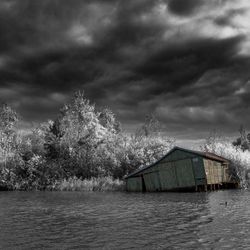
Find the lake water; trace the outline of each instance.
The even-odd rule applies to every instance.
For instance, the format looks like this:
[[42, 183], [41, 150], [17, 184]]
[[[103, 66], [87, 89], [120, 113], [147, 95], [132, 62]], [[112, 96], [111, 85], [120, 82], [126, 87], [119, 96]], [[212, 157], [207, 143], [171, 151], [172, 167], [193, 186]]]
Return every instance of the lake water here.
[[110, 193], [58, 192], [0, 192], [0, 249], [125, 249], [250, 249], [250, 192], [241, 190], [229, 190], [225, 191], [202, 193]]

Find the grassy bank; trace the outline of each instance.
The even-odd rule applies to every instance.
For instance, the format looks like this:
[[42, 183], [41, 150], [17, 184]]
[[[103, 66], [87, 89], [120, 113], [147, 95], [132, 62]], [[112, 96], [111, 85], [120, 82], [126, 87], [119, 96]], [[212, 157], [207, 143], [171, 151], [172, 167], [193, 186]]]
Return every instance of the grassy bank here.
[[54, 186], [50, 189], [57, 191], [124, 191], [125, 189], [125, 185], [124, 181], [118, 179], [114, 179], [111, 177], [102, 177], [87, 179], [82, 179], [84, 180], [74, 177], [68, 179], [67, 180], [65, 179], [59, 182], [56, 182]]

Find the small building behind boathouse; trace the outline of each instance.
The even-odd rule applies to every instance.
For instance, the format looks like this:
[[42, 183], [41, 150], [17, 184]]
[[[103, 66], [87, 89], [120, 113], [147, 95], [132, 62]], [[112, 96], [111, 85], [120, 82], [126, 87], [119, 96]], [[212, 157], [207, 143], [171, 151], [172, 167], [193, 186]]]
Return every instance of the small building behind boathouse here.
[[141, 192], [146, 191], [152, 192], [155, 191], [170, 191], [181, 190], [200, 191], [215, 190], [223, 188], [235, 188], [239, 186], [239, 182], [231, 172], [229, 160], [211, 153], [208, 153], [190, 150], [178, 147], [175, 147], [168, 152], [165, 156], [153, 164], [139, 169], [125, 177], [127, 191]]

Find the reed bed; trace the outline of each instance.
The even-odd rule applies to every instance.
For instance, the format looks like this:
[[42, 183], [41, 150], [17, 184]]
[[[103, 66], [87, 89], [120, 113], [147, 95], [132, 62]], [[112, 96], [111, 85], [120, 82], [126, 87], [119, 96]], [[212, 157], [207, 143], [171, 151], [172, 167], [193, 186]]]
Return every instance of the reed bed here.
[[96, 177], [98, 178], [93, 177], [89, 179], [83, 179], [75, 177], [70, 177], [72, 178], [62, 180], [62, 181], [55, 183], [54, 188], [53, 186], [52, 190], [61, 191], [102, 191], [100, 192], [107, 191], [124, 191], [125, 189], [125, 185], [124, 181], [118, 179], [114, 179], [111, 177]]

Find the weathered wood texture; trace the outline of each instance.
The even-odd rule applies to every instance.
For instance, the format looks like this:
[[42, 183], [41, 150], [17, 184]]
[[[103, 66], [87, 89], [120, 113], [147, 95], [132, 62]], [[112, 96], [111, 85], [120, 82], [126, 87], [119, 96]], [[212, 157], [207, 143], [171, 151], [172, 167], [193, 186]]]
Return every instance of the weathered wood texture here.
[[126, 184], [127, 186], [127, 190], [130, 191], [135, 192], [139, 192], [143, 191], [142, 188], [142, 178], [140, 177], [132, 177], [128, 179], [127, 180]]
[[212, 159], [207, 158], [206, 154], [199, 153], [195, 151], [187, 150], [179, 148], [175, 148], [159, 161], [152, 165], [136, 171], [126, 178], [128, 191], [165, 191], [183, 189], [202, 190], [207, 191], [207, 185], [217, 185], [217, 187], [225, 183], [229, 183], [228, 162], [217, 156], [211, 156]]

